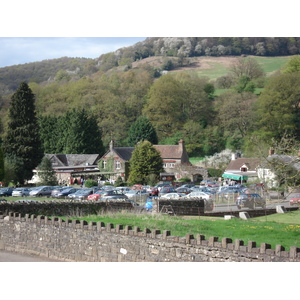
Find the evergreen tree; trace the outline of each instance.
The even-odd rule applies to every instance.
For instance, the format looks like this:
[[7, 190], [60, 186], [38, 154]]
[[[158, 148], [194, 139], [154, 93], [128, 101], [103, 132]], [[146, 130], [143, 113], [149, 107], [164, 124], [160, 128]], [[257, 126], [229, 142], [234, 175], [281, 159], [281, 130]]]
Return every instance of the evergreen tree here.
[[159, 173], [163, 171], [163, 162], [159, 152], [157, 151], [149, 141], [145, 141], [140, 144], [136, 146], [135, 150], [132, 152], [132, 156], [129, 162], [130, 164], [130, 172], [129, 179], [130, 183], [134, 184], [143, 184], [147, 183], [147, 179], [149, 178], [149, 175], [154, 174], [158, 177]]
[[52, 167], [52, 164], [49, 158], [45, 156], [40, 163], [37, 168], [39, 170], [38, 175], [40, 179], [40, 185], [53, 185], [53, 186], [58, 184], [55, 172]]
[[129, 130], [128, 137], [128, 142], [129, 146], [134, 146], [139, 142], [145, 140], [147, 140], [153, 144], [157, 144], [158, 140], [156, 132], [154, 128], [146, 117], [142, 116], [141, 116], [132, 124]]
[[61, 132], [60, 143], [63, 147], [62, 149], [62, 153], [69, 154], [103, 154], [104, 149], [101, 137], [101, 133], [99, 128], [95, 117], [87, 112], [85, 109], [73, 109], [67, 112], [62, 119], [59, 125], [61, 129], [60, 132]]
[[0, 181], [3, 181], [5, 175], [4, 162], [4, 156], [2, 148], [0, 148]]
[[33, 174], [32, 170], [40, 163], [43, 156], [41, 144], [39, 136], [39, 131], [35, 109], [35, 97], [27, 83], [22, 82], [16, 92], [12, 95], [9, 112], [9, 119], [8, 128], [5, 138], [4, 136], [3, 148], [5, 155], [11, 155], [22, 161], [23, 165], [23, 172], [20, 174], [18, 179], [20, 184], [23, 184], [25, 180], [31, 179]]

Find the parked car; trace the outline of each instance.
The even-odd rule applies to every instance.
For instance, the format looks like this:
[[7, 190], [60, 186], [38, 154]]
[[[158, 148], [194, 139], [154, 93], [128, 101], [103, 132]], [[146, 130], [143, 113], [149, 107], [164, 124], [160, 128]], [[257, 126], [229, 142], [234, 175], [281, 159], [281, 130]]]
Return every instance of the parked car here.
[[212, 211], [214, 208], [214, 196], [213, 194], [199, 191], [194, 191], [196, 192], [192, 192], [184, 197], [186, 199], [200, 199], [198, 198], [204, 199], [204, 210], [207, 211]]
[[252, 193], [248, 193], [250, 194], [241, 194], [237, 197], [236, 202], [236, 204], [238, 208], [239, 209], [243, 207], [247, 207], [251, 209], [253, 209], [257, 207], [258, 206], [264, 208], [266, 207], [266, 200], [263, 198], [258, 194]]
[[81, 188], [79, 189], [74, 193], [68, 195], [68, 198], [74, 200], [86, 200], [89, 195], [93, 194], [93, 189], [89, 188]]
[[22, 197], [29, 196], [30, 190], [27, 188], [17, 188], [12, 191], [12, 196], [15, 197]]
[[51, 193], [51, 197], [53, 198], [57, 196], [56, 195], [62, 191], [64, 189], [69, 187], [66, 186], [64, 187], [57, 187], [53, 189], [52, 189]]
[[125, 193], [125, 194], [128, 198], [129, 199], [136, 201], [143, 200], [143, 201], [147, 199], [149, 197], [149, 193], [147, 191], [143, 190], [130, 190], [130, 191]]
[[289, 202], [291, 206], [295, 205], [299, 205], [300, 203], [300, 194], [296, 194], [295, 197], [291, 198]]
[[14, 189], [13, 187], [4, 187], [6, 188], [1, 188], [0, 191], [0, 197], [3, 196], [11, 196]]
[[162, 196], [164, 194], [171, 193], [175, 193], [176, 191], [173, 187], [167, 186], [166, 187], [162, 187], [159, 192], [158, 196]]
[[183, 193], [179, 193], [175, 192], [177, 193], [168, 193], [161, 196], [160, 198], [167, 199], [178, 199], [183, 197], [187, 195]]
[[180, 188], [176, 188], [176, 192], [179, 193], [188, 194], [193, 191], [189, 188], [187, 187], [178, 187]]
[[97, 191], [87, 197], [87, 201], [88, 200], [98, 201], [101, 197], [104, 194], [109, 190], [97, 190]]
[[75, 193], [78, 189], [79, 188], [67, 187], [62, 189], [56, 193], [51, 194], [52, 197], [57, 198], [64, 198], [68, 196], [70, 194]]
[[29, 196], [34, 197], [46, 196], [50, 196], [52, 191], [54, 187], [48, 186], [40, 186], [35, 188], [30, 191]]
[[100, 201], [104, 200], [115, 199], [128, 199], [128, 197], [124, 194], [121, 192], [117, 190], [112, 190], [108, 191], [104, 192], [106, 193], [101, 194]]
[[215, 196], [211, 193], [200, 191], [194, 191], [184, 197], [186, 198], [201, 198], [209, 200], [209, 199], [213, 199], [214, 197]]

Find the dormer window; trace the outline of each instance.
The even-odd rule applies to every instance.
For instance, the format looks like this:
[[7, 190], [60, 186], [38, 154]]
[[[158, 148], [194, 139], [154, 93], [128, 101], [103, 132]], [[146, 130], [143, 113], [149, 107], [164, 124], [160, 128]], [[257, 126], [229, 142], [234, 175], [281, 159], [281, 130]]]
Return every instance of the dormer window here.
[[248, 168], [245, 164], [241, 166], [240, 169], [241, 172], [247, 172], [248, 170]]

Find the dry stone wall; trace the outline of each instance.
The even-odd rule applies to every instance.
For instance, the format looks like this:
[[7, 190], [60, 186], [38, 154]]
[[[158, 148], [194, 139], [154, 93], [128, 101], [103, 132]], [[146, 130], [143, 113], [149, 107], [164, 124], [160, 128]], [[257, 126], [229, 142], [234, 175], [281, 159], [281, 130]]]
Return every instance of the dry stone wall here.
[[244, 262], [300, 262], [300, 249], [292, 246], [288, 252], [281, 245], [277, 245], [275, 249], [271, 249], [270, 244], [262, 243], [259, 248], [253, 240], [245, 245], [244, 241], [227, 238], [210, 237], [207, 239], [202, 235], [195, 236], [188, 234], [184, 237], [172, 236], [170, 231], [148, 230], [150, 229], [141, 230], [137, 227], [125, 226], [99, 222], [90, 222], [75, 220], [37, 216], [26, 214], [10, 213], [6, 216], [2, 215], [0, 219], [0, 249], [10, 251], [41, 256], [64, 261], [113, 262]]

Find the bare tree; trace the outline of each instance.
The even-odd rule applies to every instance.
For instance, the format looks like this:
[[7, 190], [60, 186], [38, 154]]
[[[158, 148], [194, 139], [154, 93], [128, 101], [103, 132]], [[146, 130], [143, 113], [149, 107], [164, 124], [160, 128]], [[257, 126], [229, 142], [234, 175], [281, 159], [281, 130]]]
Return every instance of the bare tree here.
[[240, 78], [241, 76], [245, 76], [249, 77], [250, 80], [261, 77], [265, 76], [265, 74], [262, 68], [254, 58], [248, 57], [244, 58], [240, 57], [232, 63], [230, 67], [230, 71], [233, 73], [236, 78]]

